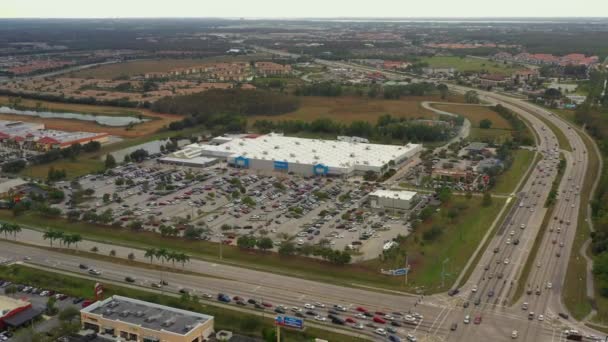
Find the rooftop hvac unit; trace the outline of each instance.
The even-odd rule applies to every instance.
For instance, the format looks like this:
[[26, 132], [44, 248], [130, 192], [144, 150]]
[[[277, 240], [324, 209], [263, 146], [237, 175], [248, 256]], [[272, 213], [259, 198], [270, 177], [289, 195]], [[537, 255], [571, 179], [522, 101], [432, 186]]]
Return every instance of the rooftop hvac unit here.
[[170, 318], [164, 321], [161, 325], [165, 327], [168, 327], [172, 325], [176, 322], [176, 320], [173, 316], [172, 318]]
[[231, 150], [230, 146], [226, 146], [226, 148], [225, 146], [226, 150]]
[[295, 141], [296, 146], [297, 145], [300, 145], [300, 142], [299, 141]]
[[144, 321], [149, 323], [150, 322], [156, 321], [157, 320], [162, 317], [160, 314], [158, 315], [150, 316], [145, 319]]
[[142, 311], [138, 311], [133, 314], [137, 317], [141, 317], [145, 316], [145, 313]]
[[107, 316], [109, 316], [113, 314], [115, 312], [111, 309], [106, 309], [103, 314]]
[[336, 148], [336, 145], [332, 145], [333, 148]]
[[289, 154], [291, 158], [292, 156], [292, 158], [296, 156], [294, 153], [290, 153], [291, 154]]
[[129, 310], [125, 310], [121, 312], [120, 311], [120, 316], [122, 317], [126, 317], [130, 315], [130, 311]]
[[185, 331], [189, 331], [193, 329], [194, 327], [194, 325], [192, 324], [187, 324], [189, 325], [185, 325], [184, 330]]
[[111, 308], [114, 308], [118, 306], [120, 304], [116, 301], [111, 301], [107, 306]]
[[242, 142], [239, 142], [240, 147], [241, 146], [244, 146], [245, 145], [244, 142], [240, 141]]
[[319, 159], [319, 156], [314, 155], [316, 156], [312, 157], [317, 160]]
[[370, 150], [371, 148], [368, 146], [365, 147], [366, 150]]
[[261, 152], [265, 155], [268, 155], [268, 152], [266, 151]]
[[363, 165], [364, 164], [365, 165], [369, 165], [369, 161], [364, 161]]
[[277, 145], [276, 146], [275, 144], [274, 149], [278, 149], [281, 147]]
[[312, 152], [315, 153], [317, 152], [316, 149], [312, 149]]
[[350, 156], [350, 157], [354, 158], [355, 157], [355, 153], [351, 153]]

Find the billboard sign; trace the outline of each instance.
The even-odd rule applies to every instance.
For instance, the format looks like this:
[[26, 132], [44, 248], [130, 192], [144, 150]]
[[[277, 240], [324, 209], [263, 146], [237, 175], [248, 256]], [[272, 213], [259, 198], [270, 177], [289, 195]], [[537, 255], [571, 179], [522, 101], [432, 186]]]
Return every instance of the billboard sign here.
[[288, 316], [277, 316], [275, 319], [275, 324], [281, 326], [299, 329], [303, 329], [303, 324], [304, 320], [300, 318]]

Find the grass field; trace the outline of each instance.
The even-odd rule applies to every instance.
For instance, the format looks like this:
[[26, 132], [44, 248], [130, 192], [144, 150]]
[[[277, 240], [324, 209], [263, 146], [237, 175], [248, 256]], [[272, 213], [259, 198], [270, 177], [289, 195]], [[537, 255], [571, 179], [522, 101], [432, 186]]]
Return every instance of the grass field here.
[[[454, 196], [450, 204], [441, 207], [440, 211], [434, 215], [431, 220], [420, 225], [401, 245], [401, 251], [407, 251], [412, 269], [409, 279], [409, 290], [419, 287], [425, 288], [425, 293], [433, 293], [447, 290], [453, 283], [462, 270], [505, 203], [505, 199], [499, 198], [494, 198], [491, 207], [482, 207], [482, 197], [475, 197], [468, 199], [462, 196]], [[389, 261], [373, 260], [365, 263], [377, 268], [394, 268], [403, 266], [404, 258], [397, 258]], [[444, 228], [444, 232], [437, 240], [430, 242], [423, 242], [423, 232], [430, 230], [435, 224]], [[451, 207], [467, 206], [459, 210], [460, 214], [455, 221], [449, 218], [447, 214]], [[446, 279], [445, 286], [441, 286], [442, 262], [449, 258], [449, 262], [446, 265]]]
[[165, 72], [177, 68], [181, 68], [199, 65], [206, 63], [217, 62], [229, 62], [246, 61], [267, 58], [268, 54], [254, 54], [256, 55], [236, 56], [221, 56], [205, 58], [187, 59], [165, 59], [143, 60], [130, 61], [122, 63], [108, 64], [73, 72], [68, 74], [69, 77], [86, 78], [112, 79], [121, 76], [131, 76], [144, 74], [150, 72]]
[[62, 159], [48, 164], [44, 164], [29, 166], [27, 167], [19, 173], [21, 176], [42, 179], [46, 179], [50, 168], [52, 167], [59, 170], [66, 170], [66, 178], [71, 179], [87, 174], [95, 173], [104, 169], [104, 165], [103, 161], [89, 158], [79, 158], [73, 161], [68, 159]]
[[516, 190], [515, 188], [522, 177], [523, 177], [529, 166], [534, 161], [535, 152], [525, 149], [519, 149], [513, 152], [513, 162], [510, 168], [505, 172], [497, 177], [496, 185], [492, 190], [493, 193], [509, 194]]
[[[591, 303], [587, 297], [585, 292], [587, 278], [586, 265], [586, 261], [578, 254], [585, 241], [590, 238], [590, 228], [588, 223], [585, 219], [587, 216], [587, 207], [589, 202], [589, 198], [594, 181], [599, 177], [598, 171], [599, 165], [599, 161], [593, 147], [592, 142], [589, 138], [581, 134], [584, 143], [588, 152], [587, 154], [589, 161], [587, 172], [581, 191], [580, 197], [581, 201], [577, 225], [577, 230], [570, 257], [562, 294], [564, 303], [574, 318], [580, 319], [584, 318], [592, 309]], [[594, 319], [599, 323], [604, 325], [608, 324], [608, 299], [600, 296], [596, 286], [596, 303], [597, 315]], [[568, 117], [564, 111], [552, 111], [567, 120], [573, 120], [573, 116]]]
[[[511, 124], [497, 113], [485, 106], [460, 104], [434, 104], [433, 107], [440, 110], [460, 115], [468, 119], [471, 123], [471, 128], [469, 136], [469, 140], [474, 141], [484, 141], [500, 143], [510, 138], [512, 128]], [[483, 128], [479, 128], [480, 121], [488, 118], [492, 123], [491, 128], [487, 129]]]
[[433, 107], [440, 110], [456, 114], [466, 117], [471, 123], [472, 127], [479, 127], [480, 121], [486, 119], [490, 120], [492, 123], [491, 128], [498, 129], [511, 130], [512, 128], [511, 124], [497, 113], [488, 107], [486, 106], [459, 104], [433, 104]]
[[[414, 119], [419, 118], [431, 119], [437, 117], [433, 112], [422, 107], [421, 103], [424, 101], [441, 101], [440, 96], [428, 96], [422, 97], [418, 96], [404, 97], [398, 100], [372, 99], [365, 97], [344, 96], [340, 97], [310, 97], [300, 97], [301, 103], [300, 108], [293, 112], [276, 116], [256, 116], [249, 118], [248, 122], [252, 124], [257, 120], [264, 119], [276, 121], [283, 120], [294, 120], [311, 121], [320, 118], [328, 118], [340, 122], [348, 123], [358, 120], [367, 121], [375, 123], [380, 115], [389, 114], [398, 117], [402, 117]], [[463, 102], [462, 96], [455, 96], [447, 99], [446, 101], [455, 102]]]
[[[176, 295], [160, 294], [156, 291], [139, 289], [133, 286], [121, 286], [104, 282], [104, 296], [119, 295], [182, 309], [206, 314], [214, 316], [215, 331], [224, 330], [234, 331], [238, 334], [261, 338], [264, 331], [270, 331], [274, 329], [274, 315], [270, 314], [266, 318], [226, 308], [225, 306], [212, 305], [203, 300], [197, 301], [182, 299]], [[38, 287], [54, 289], [55, 291], [76, 297], [92, 298], [95, 281], [80, 277], [54, 273], [20, 265], [0, 266], [0, 278], [8, 280], [14, 283], [19, 283], [31, 285]], [[357, 338], [315, 328], [309, 327], [304, 331], [299, 331], [283, 329], [281, 334], [285, 341], [310, 341], [317, 337], [333, 341], [364, 341]]]
[[422, 58], [420, 62], [426, 62], [432, 67], [452, 67], [461, 72], [479, 72], [497, 74], [510, 75], [515, 71], [523, 68], [520, 67], [514, 67], [509, 64], [506, 65], [502, 63], [498, 62], [475, 58], [450, 56], [435, 56], [431, 57]]

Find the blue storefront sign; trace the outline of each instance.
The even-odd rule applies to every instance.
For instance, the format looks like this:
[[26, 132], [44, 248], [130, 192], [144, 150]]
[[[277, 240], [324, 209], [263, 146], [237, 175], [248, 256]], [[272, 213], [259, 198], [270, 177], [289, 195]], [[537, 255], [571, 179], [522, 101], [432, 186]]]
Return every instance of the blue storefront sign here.
[[288, 162], [284, 161], [274, 161], [274, 169], [281, 170], [287, 170], [288, 168]]
[[317, 164], [313, 166], [313, 174], [316, 175], [327, 175], [329, 171], [329, 167], [323, 164]]

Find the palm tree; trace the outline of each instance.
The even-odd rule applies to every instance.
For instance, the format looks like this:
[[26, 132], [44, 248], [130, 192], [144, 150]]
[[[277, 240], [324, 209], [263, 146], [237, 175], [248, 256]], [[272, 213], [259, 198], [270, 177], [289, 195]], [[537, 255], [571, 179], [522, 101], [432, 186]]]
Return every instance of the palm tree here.
[[109, 253], [109, 254], [111, 257], [115, 257], [116, 256], [116, 252], [113, 248]]
[[161, 248], [157, 250], [156, 251], [155, 257], [161, 261], [161, 264], [164, 264], [165, 261], [168, 260], [169, 251], [168, 250], [164, 248]]
[[78, 245], [77, 244], [83, 240], [81, 235], [77, 234], [72, 234], [72, 243], [74, 243], [76, 247], [76, 249], [78, 249]]
[[60, 248], [64, 241], [64, 237], [67, 235], [64, 232], [60, 231], [55, 231], [55, 240], [56, 238], [59, 242], [60, 244]]
[[12, 226], [11, 224], [11, 231], [14, 237], [14, 240], [16, 240], [16, 235], [22, 231], [22, 230], [21, 226], [17, 224], [13, 224]]
[[4, 233], [5, 235], [5, 239], [8, 239], [9, 225], [7, 224], [1, 224], [0, 227], [0, 233]]
[[50, 245], [52, 248], [53, 244], [54, 236], [54, 232], [52, 231], [45, 231], [43, 235], [43, 239], [46, 240], [50, 240]]
[[180, 261], [180, 253], [173, 251], [169, 251], [167, 255], [167, 260], [172, 262], [173, 266], [174, 267], [175, 267], [175, 263], [176, 261]]
[[157, 250], [154, 248], [147, 248], [149, 249], [145, 249], [145, 257], [150, 259], [150, 263], [152, 263], [154, 258], [155, 258], [157, 254]]
[[185, 264], [186, 262], [190, 262], [190, 256], [184, 253], [180, 253], [180, 260], [178, 260], [182, 263], [182, 267], [185, 268]]

